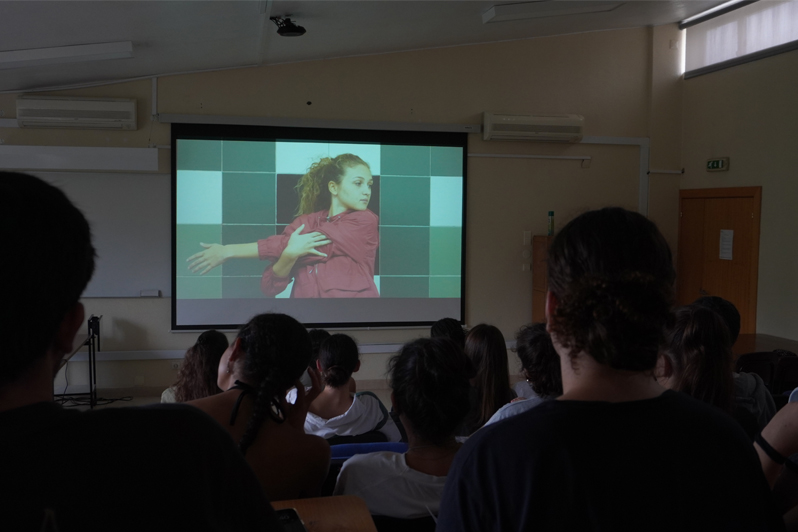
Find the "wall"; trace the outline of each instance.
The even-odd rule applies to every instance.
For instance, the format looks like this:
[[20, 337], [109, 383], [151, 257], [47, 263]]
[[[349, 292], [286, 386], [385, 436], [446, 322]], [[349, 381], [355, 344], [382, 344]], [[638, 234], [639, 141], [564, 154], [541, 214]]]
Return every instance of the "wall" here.
[[[586, 136], [652, 137], [652, 154], [661, 165], [678, 166], [678, 108], [678, 74], [674, 70], [674, 51], [661, 48], [677, 31], [672, 25], [664, 29], [641, 28], [282, 65], [160, 78], [158, 108], [160, 113], [177, 113], [442, 123], [480, 123], [483, 110], [550, 114], [577, 113], [586, 117]], [[637, 209], [639, 149], [626, 146], [483, 142], [477, 134], [468, 139], [470, 153], [591, 155], [590, 168], [581, 168], [579, 161], [471, 158], [468, 165], [467, 323], [488, 322], [499, 326], [509, 341], [519, 327], [531, 320], [531, 272], [521, 270], [522, 232], [544, 233], [549, 209], [555, 211], [556, 229], [579, 212], [611, 204]], [[169, 300], [86, 299], [87, 311], [104, 315], [103, 348], [110, 350], [186, 349], [197, 335], [169, 332]], [[139, 102], [139, 131], [128, 132], [0, 130], [0, 136], [9, 144], [116, 146], [143, 146], [169, 143], [169, 125], [149, 122], [151, 83], [139, 81], [102, 87], [65, 91], [57, 94], [136, 97]], [[159, 370], [161, 361], [135, 362], [99, 370], [100, 381], [122, 386], [134, 382], [156, 385], [168, 384], [173, 376]], [[650, 205], [653, 220], [664, 223], [669, 241], [675, 245], [673, 179], [665, 183], [653, 183]], [[427, 333], [423, 330], [352, 331], [360, 343], [400, 343]], [[381, 379], [387, 354], [369, 357], [361, 374], [366, 379]], [[0, 95], [0, 109], [12, 116], [14, 95]]]
[[[757, 318], [757, 332], [798, 340], [798, 246], [795, 239], [798, 234], [798, 213], [794, 204], [798, 198], [798, 182], [793, 156], [798, 138], [798, 106], [795, 101], [798, 90], [798, 52], [790, 52], [684, 81], [684, 103], [683, 158], [685, 173], [681, 180], [681, 188], [706, 188], [748, 186], [762, 186], [762, 193]], [[717, 157], [731, 157], [729, 172], [709, 173], [705, 171], [706, 160]]]

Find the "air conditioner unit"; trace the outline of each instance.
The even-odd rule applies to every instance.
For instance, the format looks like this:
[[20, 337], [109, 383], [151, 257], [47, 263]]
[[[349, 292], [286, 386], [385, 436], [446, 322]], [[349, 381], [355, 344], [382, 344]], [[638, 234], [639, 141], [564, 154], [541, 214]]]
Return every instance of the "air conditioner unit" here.
[[58, 128], [81, 129], [137, 130], [136, 115], [136, 99], [106, 98], [87, 98], [22, 95], [17, 97], [17, 121], [20, 128]]
[[583, 137], [584, 116], [576, 115], [539, 115], [496, 113], [484, 112], [483, 123], [483, 140], [515, 140], [577, 142]]

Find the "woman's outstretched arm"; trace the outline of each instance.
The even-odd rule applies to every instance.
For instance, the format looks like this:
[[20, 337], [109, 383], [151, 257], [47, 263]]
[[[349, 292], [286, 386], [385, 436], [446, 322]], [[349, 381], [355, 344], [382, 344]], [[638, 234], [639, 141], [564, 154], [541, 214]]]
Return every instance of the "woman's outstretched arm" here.
[[232, 258], [258, 258], [258, 246], [257, 242], [251, 243], [222, 245], [214, 243], [208, 244], [200, 242], [200, 245], [206, 249], [189, 257], [186, 262], [189, 262], [188, 269], [193, 272], [199, 272], [203, 275]]

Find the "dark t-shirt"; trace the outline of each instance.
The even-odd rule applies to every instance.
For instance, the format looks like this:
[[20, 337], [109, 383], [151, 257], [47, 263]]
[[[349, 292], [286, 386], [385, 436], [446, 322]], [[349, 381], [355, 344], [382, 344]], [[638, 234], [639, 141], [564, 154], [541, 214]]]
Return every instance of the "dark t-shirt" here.
[[621, 403], [574, 401], [547, 401], [533, 409], [477, 431], [459, 451], [452, 466], [442, 498], [438, 532], [458, 531], [585, 530], [673, 531], [694, 530], [781, 530], [783, 525], [773, 509], [769, 489], [752, 444], [731, 417], [681, 393], [667, 391], [655, 399]]
[[0, 413], [0, 481], [3, 495], [0, 504], [0, 520], [3, 529], [18, 531], [157, 531], [256, 531], [277, 530], [274, 513], [264, 496], [256, 477], [224, 429], [198, 409], [184, 405], [160, 405], [148, 407], [106, 409], [88, 412], [66, 410], [52, 403], [40, 403]]

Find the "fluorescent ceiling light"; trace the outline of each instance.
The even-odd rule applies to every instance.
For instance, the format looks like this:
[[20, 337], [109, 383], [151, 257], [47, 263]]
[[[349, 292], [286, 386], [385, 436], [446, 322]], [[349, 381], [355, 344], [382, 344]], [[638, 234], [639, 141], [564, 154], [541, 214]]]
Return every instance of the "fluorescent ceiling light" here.
[[[713, 14], [720, 11], [727, 10], [739, 4], [748, 5], [746, 4], [754, 3], [750, 0], [730, 0], [730, 1], [723, 3], [681, 21], [680, 26], [688, 25], [693, 22]], [[737, 7], [743, 7], [742, 5]]]
[[[514, 4], [496, 5], [492, 7], [482, 15], [483, 24], [505, 21], [536, 18], [604, 12], [611, 11], [624, 4], [624, 2], [561, 2], [538, 1]], [[579, 5], [569, 5], [575, 3]]]
[[23, 50], [5, 51], [0, 52], [0, 69], [10, 69], [27, 67], [89, 61], [128, 58], [133, 57], [133, 46], [131, 41], [56, 47]]

